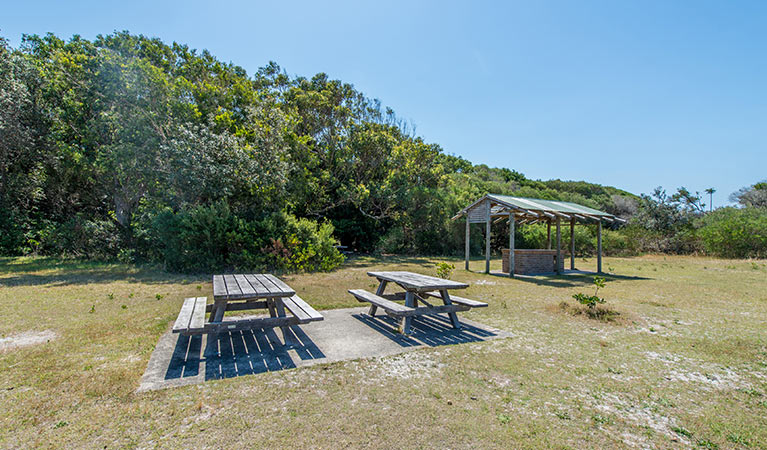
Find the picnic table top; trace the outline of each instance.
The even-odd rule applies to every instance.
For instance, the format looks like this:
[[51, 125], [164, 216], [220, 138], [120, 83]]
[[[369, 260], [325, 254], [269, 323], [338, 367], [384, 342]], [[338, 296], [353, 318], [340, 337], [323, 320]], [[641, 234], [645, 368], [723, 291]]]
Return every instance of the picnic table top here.
[[256, 298], [274, 298], [291, 297], [295, 295], [295, 291], [285, 283], [274, 276], [270, 274], [231, 274], [227, 275], [213, 275], [213, 291], [215, 300], [238, 300]]
[[368, 272], [369, 276], [382, 280], [393, 282], [401, 286], [407, 290], [424, 291], [431, 290], [454, 289], [464, 289], [470, 287], [466, 283], [403, 271], [383, 271], [379, 272]]

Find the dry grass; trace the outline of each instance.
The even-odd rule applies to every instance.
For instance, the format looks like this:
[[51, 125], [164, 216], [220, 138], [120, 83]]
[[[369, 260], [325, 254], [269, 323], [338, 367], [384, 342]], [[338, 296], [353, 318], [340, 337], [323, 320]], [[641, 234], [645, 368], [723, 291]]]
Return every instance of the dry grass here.
[[[590, 276], [511, 279], [456, 270], [452, 278], [472, 283], [466, 296], [489, 302], [490, 307], [466, 313], [472, 319], [512, 331], [516, 338], [421, 350], [393, 357], [351, 361], [244, 377], [143, 394], [134, 393], [155, 343], [176, 317], [184, 296], [211, 295], [210, 278], [170, 275], [150, 269], [46, 259], [0, 259], [0, 339], [9, 340], [44, 332], [53, 339], [0, 351], [1, 447], [301, 447], [316, 448], [363, 447], [490, 448], [767, 448], [767, 263], [763, 261], [733, 261], [686, 257], [651, 256], [631, 259], [607, 258], [604, 266], [620, 276], [607, 276], [607, 287], [599, 292], [622, 317], [616, 324], [563, 313], [558, 304], [590, 286]], [[346, 292], [349, 287], [375, 288], [365, 271], [377, 269], [402, 269], [434, 274], [436, 259], [418, 258], [360, 259], [333, 273], [283, 277], [305, 299], [320, 309], [358, 305]], [[579, 268], [593, 270], [594, 260], [580, 261]], [[484, 262], [475, 261], [471, 267], [479, 271]]]

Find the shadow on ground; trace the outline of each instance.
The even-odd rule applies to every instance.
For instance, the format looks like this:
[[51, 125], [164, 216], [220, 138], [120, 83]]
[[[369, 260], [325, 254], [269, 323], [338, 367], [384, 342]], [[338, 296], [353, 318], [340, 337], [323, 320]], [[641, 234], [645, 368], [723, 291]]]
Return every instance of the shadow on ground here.
[[101, 283], [109, 283], [120, 281], [132, 283], [151, 284], [200, 283], [209, 282], [210, 277], [205, 275], [184, 275], [171, 274], [153, 266], [139, 266], [111, 263], [50, 258], [34, 258], [15, 260], [11, 258], [0, 258], [0, 286], [12, 287], [17, 286], [60, 286]]
[[410, 264], [431, 266], [435, 263], [427, 257], [408, 256], [400, 255], [372, 255], [356, 254], [347, 256], [347, 259], [341, 268], [349, 268], [347, 267], [361, 268], [385, 265], [402, 264]]
[[462, 329], [453, 329], [447, 316], [424, 316], [413, 318], [411, 336], [405, 336], [396, 332], [397, 321], [384, 315], [372, 317], [366, 314], [366, 307], [322, 311], [324, 320], [291, 327], [289, 336], [296, 344], [290, 347], [283, 345], [286, 340], [281, 329], [261, 329], [188, 337], [168, 332], [161, 336], [153, 352], [139, 386], [139, 392], [261, 373], [304, 367], [316, 364], [364, 358], [388, 356], [427, 347], [478, 342], [514, 336], [509, 332], [491, 327], [460, 317]]
[[411, 335], [404, 335], [398, 332], [399, 321], [386, 315], [371, 316], [365, 313], [351, 315], [356, 319], [375, 330], [388, 339], [403, 347], [426, 346], [432, 347], [482, 341], [496, 336], [495, 332], [468, 324], [464, 322], [460, 330], [453, 328], [448, 318], [441, 316], [414, 316], [411, 323]]
[[[574, 273], [566, 273], [562, 275], [551, 274], [529, 275], [519, 275], [515, 276], [514, 280], [533, 284], [541, 286], [554, 287], [562, 287], [566, 288], [583, 286], [592, 284], [595, 276], [603, 277], [607, 282], [622, 281], [632, 281], [651, 280], [652, 278], [636, 276], [630, 276], [604, 273], [600, 275], [595, 272], [583, 272], [579, 271]], [[493, 271], [489, 275], [509, 279], [508, 273]]]
[[[297, 345], [290, 347], [284, 345], [273, 329], [264, 330], [260, 329], [222, 333], [208, 339], [203, 339], [202, 335], [188, 336], [179, 336], [165, 375], [165, 380], [169, 380], [200, 376], [203, 369], [205, 380], [228, 378], [293, 368], [297, 367], [288, 350], [293, 350], [301, 360], [325, 358], [324, 354], [299, 327], [295, 326], [290, 328]], [[205, 348], [201, 355], [203, 344]]]

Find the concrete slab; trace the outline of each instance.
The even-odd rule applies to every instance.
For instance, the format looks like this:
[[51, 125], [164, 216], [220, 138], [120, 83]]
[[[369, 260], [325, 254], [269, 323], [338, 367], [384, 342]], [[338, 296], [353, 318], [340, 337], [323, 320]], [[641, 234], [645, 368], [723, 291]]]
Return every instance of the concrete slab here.
[[411, 336], [406, 336], [396, 333], [397, 321], [379, 312], [375, 318], [367, 314], [368, 307], [321, 311], [325, 320], [290, 328], [298, 344], [292, 348], [283, 346], [284, 338], [280, 329], [272, 329], [225, 333], [210, 337], [202, 335], [188, 337], [168, 332], [161, 337], [150, 359], [146, 371], [141, 380], [138, 392], [199, 383], [209, 380], [242, 376], [352, 359], [391, 355], [422, 348], [482, 341], [513, 336], [508, 332], [496, 329], [459, 317], [463, 326], [460, 330], [452, 328], [447, 316], [421, 316], [413, 319]]

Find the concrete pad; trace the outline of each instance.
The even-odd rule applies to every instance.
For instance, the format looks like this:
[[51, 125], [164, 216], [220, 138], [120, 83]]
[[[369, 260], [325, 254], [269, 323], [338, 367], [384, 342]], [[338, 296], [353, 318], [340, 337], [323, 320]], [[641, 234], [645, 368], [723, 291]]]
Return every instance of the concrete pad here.
[[374, 317], [368, 316], [368, 307], [321, 311], [324, 321], [290, 327], [297, 345], [289, 348], [284, 345], [285, 340], [280, 329], [273, 329], [229, 332], [213, 336], [201, 335], [186, 337], [169, 331], [161, 337], [149, 361], [146, 371], [141, 380], [138, 392], [199, 383], [209, 380], [256, 374], [344, 360], [392, 355], [420, 348], [484, 341], [497, 338], [512, 337], [511, 333], [493, 328], [459, 317], [462, 326], [460, 330], [452, 328], [446, 315], [414, 317], [412, 324], [411, 336], [396, 333], [397, 321], [380, 312]]

